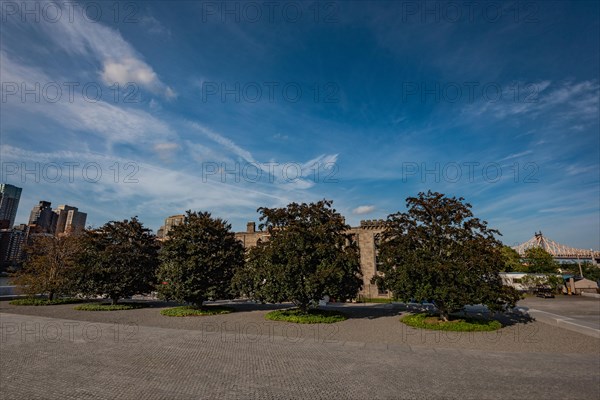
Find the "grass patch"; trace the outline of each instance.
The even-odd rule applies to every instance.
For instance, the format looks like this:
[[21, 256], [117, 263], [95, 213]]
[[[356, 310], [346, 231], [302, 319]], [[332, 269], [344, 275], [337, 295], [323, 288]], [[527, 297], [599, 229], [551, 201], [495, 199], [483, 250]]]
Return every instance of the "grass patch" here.
[[227, 314], [235, 311], [232, 307], [218, 306], [205, 306], [201, 307], [193, 306], [181, 306], [179, 307], [164, 309], [160, 311], [161, 315], [175, 317], [198, 316], [216, 315], [223, 314]]
[[449, 321], [442, 321], [436, 316], [432, 316], [425, 313], [406, 315], [400, 320], [405, 324], [412, 327], [424, 329], [448, 331], [470, 332], [473, 331], [494, 331], [499, 329], [502, 327], [501, 323], [495, 320], [482, 320], [469, 318], [461, 319], [452, 319]]
[[148, 304], [138, 303], [126, 303], [118, 304], [114, 305], [109, 303], [87, 303], [89, 304], [84, 304], [74, 307], [75, 310], [84, 311], [116, 311], [136, 309], [148, 307]]
[[312, 309], [305, 313], [298, 309], [294, 308], [295, 309], [278, 310], [267, 313], [264, 317], [268, 320], [307, 324], [322, 323], [334, 323], [346, 320], [347, 316], [341, 312], [329, 310]]
[[85, 300], [73, 298], [60, 298], [51, 300], [42, 298], [33, 298], [27, 297], [29, 298], [16, 299], [9, 302], [9, 304], [13, 305], [24, 306], [45, 306], [50, 305], [71, 304], [80, 303]]

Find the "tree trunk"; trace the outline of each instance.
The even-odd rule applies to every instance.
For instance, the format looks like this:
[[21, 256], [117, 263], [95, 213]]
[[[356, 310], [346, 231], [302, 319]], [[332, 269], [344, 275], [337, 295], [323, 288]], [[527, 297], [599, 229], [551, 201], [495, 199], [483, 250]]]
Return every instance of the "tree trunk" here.
[[298, 305], [299, 310], [304, 314], [306, 314], [308, 313], [309, 305], [304, 303], [302, 303]]
[[440, 310], [440, 319], [445, 322], [449, 321], [449, 313], [445, 311]]
[[117, 305], [117, 304], [119, 297], [111, 297], [111, 304], [113, 305]]
[[51, 301], [54, 299], [54, 292], [52, 291], [50, 291], [48, 295], [48, 300]]

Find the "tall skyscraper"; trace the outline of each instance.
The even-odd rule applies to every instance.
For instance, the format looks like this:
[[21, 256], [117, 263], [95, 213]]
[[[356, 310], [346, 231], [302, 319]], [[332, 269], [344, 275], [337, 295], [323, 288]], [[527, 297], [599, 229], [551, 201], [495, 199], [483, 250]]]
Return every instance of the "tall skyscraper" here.
[[12, 227], [14, 224], [21, 195], [22, 189], [13, 185], [7, 184], [0, 184], [0, 220], [9, 220], [9, 227]]

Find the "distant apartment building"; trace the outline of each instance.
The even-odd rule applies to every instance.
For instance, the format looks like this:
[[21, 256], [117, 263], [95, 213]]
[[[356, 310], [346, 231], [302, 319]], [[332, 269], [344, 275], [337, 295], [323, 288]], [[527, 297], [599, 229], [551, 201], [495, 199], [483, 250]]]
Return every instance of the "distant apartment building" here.
[[[8, 218], [4, 219], [0, 217], [0, 268], [4, 269], [17, 266], [22, 262], [24, 245], [28, 242], [31, 237], [41, 235], [65, 235], [78, 232], [84, 230], [87, 218], [87, 214], [79, 211], [78, 208], [67, 205], [58, 206], [55, 210], [52, 209], [51, 202], [43, 200], [32, 208], [29, 219], [28, 224], [22, 224], [13, 228]], [[14, 198], [20, 198], [20, 188], [16, 188], [18, 192], [12, 189], [6, 190], [5, 187], [11, 185], [2, 185], [2, 202], [9, 198], [4, 194], [7, 192]], [[14, 208], [14, 214], [16, 214], [16, 205]], [[8, 205], [4, 209], [9, 209]]]
[[68, 205], [61, 205], [54, 211], [56, 215], [56, 221], [55, 234], [59, 235], [84, 231], [87, 218], [87, 214], [79, 211], [77, 207], [73, 207]]
[[67, 225], [67, 219], [69, 211], [76, 211], [78, 208], [66, 205], [62, 205], [57, 208], [54, 212], [56, 216], [55, 231], [56, 235], [64, 233]]
[[34, 206], [30, 214], [29, 225], [31, 228], [31, 233], [38, 234], [47, 234], [62, 235], [81, 231], [85, 229], [85, 225], [87, 218], [87, 214], [79, 211], [77, 207], [66, 205], [61, 205], [52, 211], [51, 203], [47, 201], [40, 201], [38, 205]]
[[21, 195], [23, 189], [13, 185], [7, 184], [0, 184], [0, 220], [9, 220], [9, 228], [11, 228], [14, 224]]
[[37, 233], [54, 233], [54, 229], [56, 224], [56, 215], [53, 211], [51, 206], [51, 202], [41, 200], [36, 206], [31, 209], [28, 225], [32, 227], [33, 231]]
[[185, 219], [185, 215], [175, 215], [165, 218], [165, 222], [164, 226], [159, 229], [160, 232], [162, 228], [162, 238], [167, 238], [168, 234], [174, 227], [183, 223]]
[[5, 270], [12, 267], [13, 268], [19, 266], [23, 260], [23, 248], [29, 233], [29, 226], [25, 224], [22, 224], [11, 229], [0, 229], [0, 270]]
[[77, 210], [69, 212], [67, 219], [66, 232], [80, 232], [84, 230], [86, 225], [87, 219], [87, 214]]

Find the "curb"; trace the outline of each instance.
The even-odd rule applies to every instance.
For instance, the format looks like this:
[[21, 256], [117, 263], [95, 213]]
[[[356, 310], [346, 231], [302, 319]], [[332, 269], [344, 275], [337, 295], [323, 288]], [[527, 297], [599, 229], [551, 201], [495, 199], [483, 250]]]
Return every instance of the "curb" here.
[[574, 319], [535, 309], [528, 309], [527, 313], [536, 320], [542, 322], [580, 333], [589, 336], [600, 339], [600, 330], [576, 323]]
[[591, 293], [583, 292], [582, 291], [581, 296], [586, 297], [596, 298], [600, 299], [600, 294], [595, 293]]

